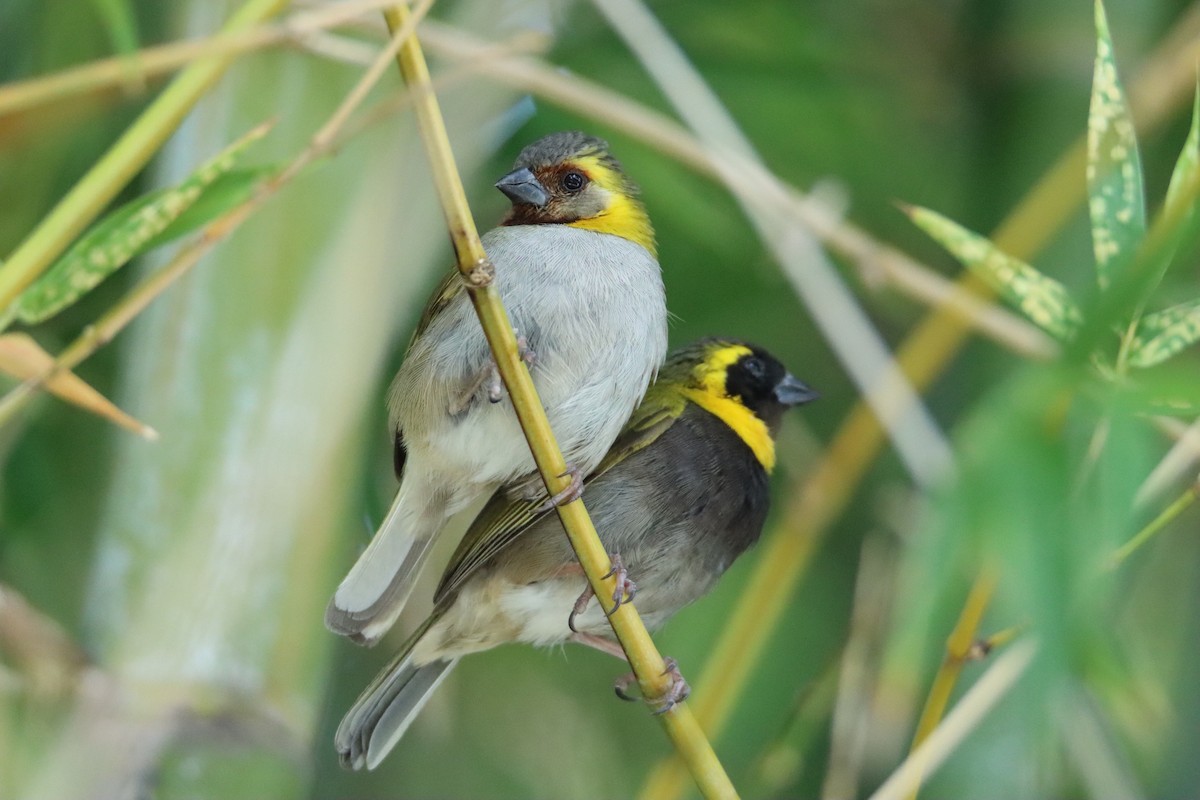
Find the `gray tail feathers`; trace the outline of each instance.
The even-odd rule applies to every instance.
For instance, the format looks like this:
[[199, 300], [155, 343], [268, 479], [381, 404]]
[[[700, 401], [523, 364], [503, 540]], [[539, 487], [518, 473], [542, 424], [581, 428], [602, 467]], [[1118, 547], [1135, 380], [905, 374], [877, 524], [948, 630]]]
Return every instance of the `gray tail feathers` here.
[[422, 510], [423, 501], [413, 496], [412, 482], [404, 482], [401, 486], [385, 520], [338, 588], [326, 609], [325, 621], [328, 628], [361, 644], [373, 645], [389, 630], [399, 616], [425, 561], [434, 538], [445, 521], [445, 516], [436, 510]]
[[342, 766], [356, 770], [374, 769], [395, 746], [440, 683], [457, 663], [457, 659], [438, 660], [422, 665], [413, 664], [413, 649], [439, 616], [436, 611], [409, 640], [398, 656], [383, 669], [356, 701], [341, 722], [335, 735], [335, 744]]

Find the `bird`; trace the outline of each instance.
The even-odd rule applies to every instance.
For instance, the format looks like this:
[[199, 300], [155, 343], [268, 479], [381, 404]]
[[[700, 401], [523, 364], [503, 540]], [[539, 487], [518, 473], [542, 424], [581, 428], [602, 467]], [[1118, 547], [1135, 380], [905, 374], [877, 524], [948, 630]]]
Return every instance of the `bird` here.
[[[645, 397], [597, 468], [586, 479], [586, 502], [599, 535], [619, 572], [614, 602], [627, 601], [636, 589], [638, 611], [649, 630], [657, 629], [676, 612], [708, 592], [734, 560], [759, 538], [769, 509], [769, 479], [775, 464], [774, 440], [785, 410], [818, 397], [764, 349], [740, 340], [708, 338], [678, 349], [669, 357]], [[518, 499], [500, 488], [476, 517], [442, 576], [430, 615], [355, 702], [337, 729], [334, 742], [342, 765], [352, 769], [374, 769], [397, 743], [429, 697], [461, 657], [513, 641], [545, 647], [574, 641], [624, 658], [601, 607], [587, 603], [591, 593], [556, 513], [533, 501]], [[672, 691], [659, 711], [686, 695], [686, 684], [676, 669]], [[627, 676], [617, 681], [618, 695], [633, 681]]]
[[[667, 351], [667, 309], [654, 232], [638, 189], [602, 139], [575, 130], [547, 135], [523, 148], [511, 171], [494, 184], [512, 203], [501, 224], [481, 237], [495, 271], [494, 284], [508, 313], [535, 386], [568, 465], [569, 486], [546, 503], [565, 503], [582, 491], [581, 477], [595, 468], [642, 397]], [[325, 612], [326, 627], [360, 644], [373, 645], [393, 625], [407, 599], [435, 537], [449, 517], [504, 485], [521, 498], [546, 497], [545, 489], [457, 269], [447, 275], [426, 306], [388, 393], [389, 426], [394, 438], [394, 466], [400, 485], [384, 522], [336, 590]]]

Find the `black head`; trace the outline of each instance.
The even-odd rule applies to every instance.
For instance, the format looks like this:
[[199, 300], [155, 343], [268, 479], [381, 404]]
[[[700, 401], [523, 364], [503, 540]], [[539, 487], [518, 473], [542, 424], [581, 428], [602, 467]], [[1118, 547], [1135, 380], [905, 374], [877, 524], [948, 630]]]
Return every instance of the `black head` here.
[[772, 430], [776, 429], [781, 420], [783, 412], [788, 408], [810, 402], [818, 397], [817, 393], [792, 375], [780, 361], [762, 348], [745, 343], [733, 345], [748, 352], [741, 352], [725, 369], [725, 391], [728, 396], [735, 397], [758, 417], [764, 420]]
[[673, 351], [660, 372], [658, 382], [688, 387], [712, 395], [715, 399], [726, 398], [734, 399], [766, 423], [772, 431], [776, 431], [785, 409], [817, 399], [818, 394], [793, 376], [778, 359], [761, 347], [739, 340], [708, 337]]

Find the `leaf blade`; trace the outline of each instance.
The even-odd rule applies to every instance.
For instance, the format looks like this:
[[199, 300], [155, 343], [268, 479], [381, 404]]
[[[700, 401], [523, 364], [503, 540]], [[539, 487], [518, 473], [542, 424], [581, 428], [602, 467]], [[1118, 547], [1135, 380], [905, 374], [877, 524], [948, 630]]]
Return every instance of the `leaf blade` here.
[[1119, 78], [1114, 56], [1114, 50], [1102, 1], [1096, 0], [1095, 15], [1097, 46], [1088, 124], [1087, 159], [1088, 204], [1098, 285], [1104, 290], [1112, 283], [1114, 267], [1121, 257], [1134, 251], [1145, 236], [1146, 224], [1143, 172], [1130, 108]]
[[907, 210], [910, 220], [945, 248], [966, 267], [979, 276], [1006, 301], [1017, 308], [1042, 329], [1062, 340], [1069, 340], [1082, 322], [1081, 312], [1063, 285], [1027, 264], [1004, 253], [985, 237], [961, 226], [944, 216], [926, 208], [914, 207]]
[[1200, 340], [1200, 298], [1157, 312], [1144, 315], [1139, 322], [1130, 350], [1128, 365], [1138, 368], [1146, 368], [1160, 364]]
[[238, 139], [199, 167], [179, 184], [152, 192], [113, 211], [89, 230], [33, 284], [19, 296], [12, 310], [13, 316], [27, 324], [35, 324], [45, 321], [67, 308], [136, 256], [165, 241], [163, 233], [225, 175], [232, 171], [237, 159], [250, 144], [264, 136], [270, 127], [262, 124]]

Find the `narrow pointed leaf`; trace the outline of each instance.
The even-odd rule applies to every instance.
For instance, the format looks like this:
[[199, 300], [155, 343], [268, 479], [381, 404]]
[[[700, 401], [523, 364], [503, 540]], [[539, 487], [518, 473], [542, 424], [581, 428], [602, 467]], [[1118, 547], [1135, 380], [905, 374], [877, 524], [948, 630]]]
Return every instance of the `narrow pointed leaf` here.
[[1164, 204], [1167, 208], [1180, 200], [1182, 191], [1200, 166], [1200, 80], [1198, 80], [1193, 103], [1191, 126], [1184, 145], [1176, 162], [1169, 184]]
[[[265, 135], [269, 126], [259, 126], [201, 166], [180, 184], [154, 192], [131, 202], [111, 213], [91, 229], [17, 299], [13, 313], [21, 321], [31, 324], [44, 321], [68, 307], [118, 269], [149, 248], [165, 241], [161, 235], [224, 176], [231, 172], [238, 157], [250, 144]], [[237, 187], [243, 186], [244, 176], [232, 180]], [[228, 207], [235, 203], [218, 203], [219, 207]], [[177, 229], [177, 235], [187, 232]]]
[[138, 35], [135, 15], [128, 0], [91, 0], [100, 16], [117, 52], [127, 56], [138, 49]]
[[1129, 373], [1123, 381], [1109, 384], [1114, 401], [1119, 401], [1123, 410], [1132, 415], [1144, 415], [1151, 414], [1194, 418], [1200, 411], [1200, 373], [1186, 364], [1166, 365], [1159, 369]]
[[1200, 340], [1200, 300], [1194, 300], [1165, 310], [1145, 315], [1140, 320], [1128, 360], [1130, 366], [1144, 368], [1156, 365], [1170, 358]]
[[1195, 240], [1197, 221], [1195, 211], [1197, 191], [1200, 186], [1200, 83], [1198, 83], [1194, 100], [1191, 126], [1183, 147], [1177, 159], [1157, 224], [1161, 224], [1167, 215], [1171, 216], [1168, 238], [1160, 252], [1154, 259], [1157, 263], [1148, 265], [1152, 278], [1143, 289], [1143, 296], [1147, 296], [1159, 283], [1170, 267], [1177, 253], [1182, 250], [1187, 251], [1188, 242]]
[[226, 212], [248, 200], [264, 182], [279, 173], [279, 166], [266, 166], [235, 169], [221, 175], [182, 213], [158, 234], [145, 243], [142, 252], [147, 252], [181, 237], [210, 223]]
[[912, 221], [945, 248], [968, 268], [978, 275], [997, 293], [1047, 332], [1061, 339], [1069, 339], [1082, 321], [1081, 312], [1063, 285], [1027, 264], [1002, 252], [989, 240], [928, 209], [912, 208], [908, 212]]
[[[156, 431], [122, 411], [99, 392], [73, 373], [65, 370], [48, 379], [45, 384], [46, 390], [61, 399], [108, 420], [138, 435], [151, 440], [159, 438]], [[55, 358], [41, 348], [29, 335], [21, 333], [0, 335], [0, 371], [23, 381], [40, 376], [54, 368]]]
[[1145, 236], [1146, 224], [1143, 176], [1132, 117], [1117, 71], [1112, 44], [1103, 4], [1097, 0], [1095, 8], [1097, 36], [1097, 45], [1087, 138], [1087, 175], [1089, 195], [1089, 209], [1098, 282], [1101, 288], [1107, 288], [1113, 280], [1112, 270], [1119, 257], [1132, 252]]

